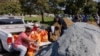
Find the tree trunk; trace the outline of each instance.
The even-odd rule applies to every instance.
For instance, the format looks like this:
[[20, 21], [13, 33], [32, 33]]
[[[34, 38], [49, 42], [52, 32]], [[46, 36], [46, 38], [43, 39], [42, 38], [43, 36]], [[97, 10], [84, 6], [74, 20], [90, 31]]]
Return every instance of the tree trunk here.
[[44, 23], [44, 15], [43, 11], [41, 11], [42, 23]]
[[30, 11], [29, 14], [30, 18], [32, 14], [31, 13]]

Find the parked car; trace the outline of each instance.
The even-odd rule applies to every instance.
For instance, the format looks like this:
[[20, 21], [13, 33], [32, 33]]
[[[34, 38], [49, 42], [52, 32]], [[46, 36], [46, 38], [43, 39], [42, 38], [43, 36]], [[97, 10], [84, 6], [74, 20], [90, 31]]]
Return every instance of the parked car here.
[[12, 44], [14, 41], [13, 37], [11, 33], [3, 30], [1, 28], [0, 30], [0, 52], [3, 52], [4, 50], [10, 52], [11, 50], [10, 49], [12, 46]]
[[13, 41], [14, 43], [14, 39], [13, 34], [18, 34], [23, 31], [25, 30], [25, 25], [26, 25], [24, 21], [23, 17], [15, 16], [1, 16], [0, 19], [0, 51], [1, 53], [4, 49], [5, 50], [9, 52], [12, 51], [10, 49], [12, 46]]
[[[13, 44], [15, 39], [14, 38], [13, 34], [18, 34], [23, 31], [25, 30], [25, 26], [29, 26], [33, 27], [31, 25], [33, 24], [27, 24], [24, 22], [24, 18], [22, 17], [14, 16], [10, 16], [8, 17], [0, 17], [0, 52], [5, 51], [3, 50], [10, 52], [13, 50], [11, 48], [13, 47], [12, 43]], [[39, 45], [42, 46], [44, 46], [49, 44], [52, 42], [43, 42]]]

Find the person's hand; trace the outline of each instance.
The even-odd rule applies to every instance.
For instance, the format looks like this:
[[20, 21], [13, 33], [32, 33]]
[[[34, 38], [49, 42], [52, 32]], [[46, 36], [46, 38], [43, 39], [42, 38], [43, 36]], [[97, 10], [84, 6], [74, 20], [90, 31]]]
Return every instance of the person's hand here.
[[38, 51], [39, 50], [39, 46], [34, 44], [35, 43], [30, 43], [30, 48], [35, 50]]
[[36, 40], [30, 39], [31, 44], [32, 43], [36, 42]]
[[35, 47], [39, 46], [38, 45], [37, 41], [34, 41], [29, 43]]

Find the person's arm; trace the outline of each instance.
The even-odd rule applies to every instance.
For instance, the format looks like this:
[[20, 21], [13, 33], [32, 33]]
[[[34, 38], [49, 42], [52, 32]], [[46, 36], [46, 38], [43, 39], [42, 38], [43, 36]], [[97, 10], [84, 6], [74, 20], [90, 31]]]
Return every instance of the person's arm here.
[[24, 37], [23, 39], [29, 42], [36, 42], [28, 37]]
[[21, 39], [21, 40], [29, 42], [31, 41], [28, 36], [27, 36], [25, 32], [23, 32], [19, 34], [19, 36]]

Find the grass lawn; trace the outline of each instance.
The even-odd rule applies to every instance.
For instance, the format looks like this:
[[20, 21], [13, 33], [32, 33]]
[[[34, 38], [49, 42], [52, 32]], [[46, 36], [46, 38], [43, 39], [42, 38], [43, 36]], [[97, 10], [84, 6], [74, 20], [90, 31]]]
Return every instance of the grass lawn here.
[[[25, 17], [25, 20], [34, 21], [42, 21], [42, 19], [39, 15], [38, 17]], [[46, 22], [49, 21], [53, 21], [53, 17], [44, 17], [44, 21]]]
[[[24, 17], [26, 22], [29, 21], [29, 22], [40, 21], [41, 23], [42, 19], [41, 16], [37, 16], [39, 17]], [[44, 17], [44, 23], [42, 24], [47, 24], [48, 25], [52, 24], [52, 22], [54, 18], [52, 17]]]

